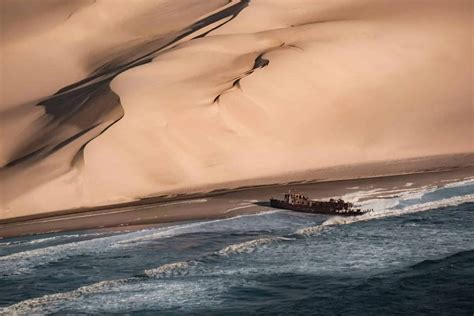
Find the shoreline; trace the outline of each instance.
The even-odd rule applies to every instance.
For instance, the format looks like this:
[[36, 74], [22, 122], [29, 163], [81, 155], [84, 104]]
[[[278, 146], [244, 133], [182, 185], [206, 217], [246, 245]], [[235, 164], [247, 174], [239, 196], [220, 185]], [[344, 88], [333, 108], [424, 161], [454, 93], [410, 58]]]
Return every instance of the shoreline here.
[[413, 183], [410, 189], [427, 185], [442, 185], [474, 175], [474, 164], [465, 165], [448, 168], [435, 168], [431, 170], [420, 170], [416, 172], [344, 179], [317, 180], [307, 180], [249, 186], [243, 186], [230, 189], [222, 189], [206, 192], [168, 196], [155, 197], [111, 206], [101, 206], [80, 211], [74, 210], [66, 210], [62, 213], [55, 212], [51, 215], [40, 214], [31, 216], [0, 221], [0, 239], [29, 235], [78, 230], [127, 229], [127, 230], [179, 222], [216, 219], [261, 212], [270, 208], [255, 203], [264, 201], [273, 196], [279, 196], [289, 189], [296, 190], [308, 195], [312, 198], [325, 198], [343, 195], [355, 191], [359, 191], [376, 186], [391, 188], [402, 188], [407, 183]]
[[353, 178], [329, 180], [309, 180], [295, 181], [283, 183], [274, 183], [250, 186], [242, 186], [242, 187], [218, 189], [207, 192], [190, 193], [190, 194], [185, 193], [174, 195], [159, 195], [152, 197], [144, 198], [137, 200], [126, 202], [89, 207], [75, 208], [30, 215], [4, 219], [0, 219], [0, 227], [3, 225], [27, 222], [33, 220], [45, 219], [68, 215], [78, 215], [101, 211], [110, 211], [132, 207], [145, 207], [151, 205], [160, 205], [174, 202], [187, 201], [212, 197], [221, 195], [249, 190], [264, 188], [274, 188], [291, 185], [296, 185], [294, 186], [309, 184], [323, 183], [340, 182], [356, 180], [367, 180], [381, 178], [397, 177], [411, 175], [425, 174], [443, 172], [447, 172], [468, 167], [455, 167], [447, 169], [443, 169], [408, 173], [382, 175], [360, 178]]
[[388, 161], [380, 161], [349, 165], [342, 165], [282, 174], [254, 179], [225, 182], [191, 188], [184, 188], [179, 191], [171, 191], [147, 197], [142, 197], [134, 200], [93, 206], [87, 206], [5, 218], [0, 220], [0, 225], [11, 224], [52, 217], [118, 209], [122, 208], [143, 206], [208, 197], [245, 190], [250, 190], [267, 187], [273, 187], [311, 183], [319, 183], [341, 181], [347, 181], [355, 179], [367, 179], [385, 177], [393, 177], [405, 175], [447, 171], [474, 166], [474, 153], [459, 153], [454, 154], [412, 158]]

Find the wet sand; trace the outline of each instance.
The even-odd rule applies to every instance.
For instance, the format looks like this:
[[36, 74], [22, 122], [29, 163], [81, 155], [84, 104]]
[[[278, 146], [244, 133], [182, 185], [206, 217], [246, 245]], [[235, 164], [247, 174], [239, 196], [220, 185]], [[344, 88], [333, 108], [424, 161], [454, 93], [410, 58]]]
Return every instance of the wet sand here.
[[179, 195], [163, 197], [157, 197], [129, 203], [78, 210], [67, 210], [51, 214], [42, 214], [42, 217], [32, 216], [4, 220], [0, 221], [0, 237], [4, 238], [25, 235], [51, 232], [93, 229], [119, 229], [127, 230], [142, 229], [150, 225], [156, 226], [179, 221], [190, 221], [223, 218], [244, 214], [261, 212], [271, 209], [264, 204], [271, 197], [280, 197], [289, 190], [300, 192], [314, 199], [321, 199], [340, 196], [353, 192], [370, 190], [376, 188], [387, 190], [406, 189], [414, 189], [429, 185], [436, 186], [458, 181], [474, 176], [474, 165], [441, 170], [437, 169], [426, 172], [397, 175], [359, 178], [347, 180], [325, 181], [320, 180], [245, 187], [186, 195]]

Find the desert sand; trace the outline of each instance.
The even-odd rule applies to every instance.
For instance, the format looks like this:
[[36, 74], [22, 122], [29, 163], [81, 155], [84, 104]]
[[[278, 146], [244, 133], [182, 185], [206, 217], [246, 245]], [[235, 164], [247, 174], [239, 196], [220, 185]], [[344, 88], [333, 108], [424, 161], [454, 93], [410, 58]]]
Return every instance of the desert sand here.
[[[472, 39], [473, 5], [471, 0], [301, 0], [207, 1], [43, 0], [3, 0], [1, 5], [0, 116], [1, 136], [0, 159], [1, 219], [133, 201], [158, 195], [199, 192], [239, 186], [246, 183], [265, 184], [273, 177], [303, 179], [308, 170], [445, 155], [474, 152]], [[470, 165], [471, 156], [467, 156], [459, 165]], [[398, 173], [411, 172], [409, 164]]]

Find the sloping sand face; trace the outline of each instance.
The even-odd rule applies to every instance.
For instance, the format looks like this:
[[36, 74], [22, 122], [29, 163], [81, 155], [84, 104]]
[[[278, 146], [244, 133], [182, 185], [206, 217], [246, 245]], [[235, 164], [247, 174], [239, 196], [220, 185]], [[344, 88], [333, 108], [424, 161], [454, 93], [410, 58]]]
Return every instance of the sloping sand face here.
[[339, 165], [473, 151], [472, 54], [472, 2], [467, 0], [399, 1], [365, 0], [312, 1], [260, 1], [98, 1], [44, 2], [55, 9], [44, 10], [19, 29], [13, 27], [20, 16], [29, 16], [30, 1], [3, 2], [7, 18], [1, 32], [9, 35], [2, 37], [2, 167], [3, 218], [61, 209], [119, 202], [171, 191], [177, 192], [219, 187], [222, 183], [261, 178], [278, 174]]

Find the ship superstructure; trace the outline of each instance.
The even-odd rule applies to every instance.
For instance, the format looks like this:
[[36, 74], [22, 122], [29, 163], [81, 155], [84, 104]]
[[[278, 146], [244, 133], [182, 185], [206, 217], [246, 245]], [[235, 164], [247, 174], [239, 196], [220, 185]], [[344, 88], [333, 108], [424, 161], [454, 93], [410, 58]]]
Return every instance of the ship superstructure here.
[[333, 215], [350, 216], [361, 215], [373, 210], [365, 210], [353, 208], [353, 204], [340, 199], [334, 199], [332, 198], [327, 201], [318, 201], [312, 200], [302, 194], [289, 192], [284, 195], [284, 199], [280, 200], [272, 198], [270, 200], [270, 204], [272, 207], [286, 209], [301, 212], [323, 214]]

